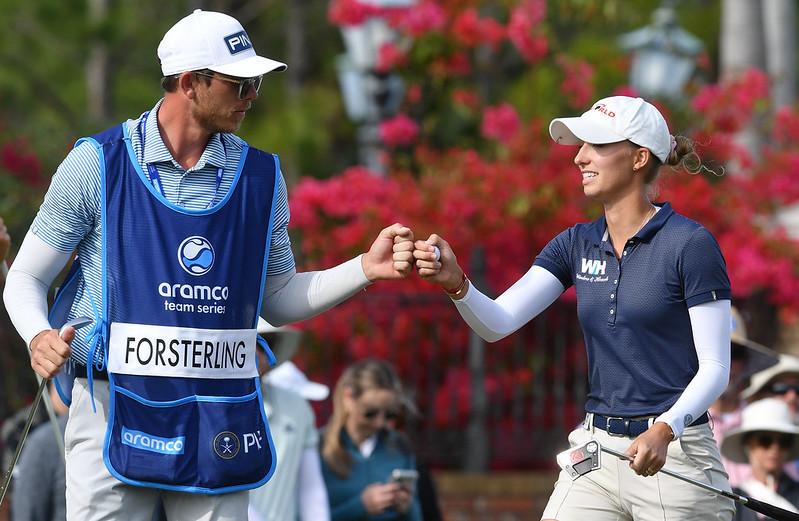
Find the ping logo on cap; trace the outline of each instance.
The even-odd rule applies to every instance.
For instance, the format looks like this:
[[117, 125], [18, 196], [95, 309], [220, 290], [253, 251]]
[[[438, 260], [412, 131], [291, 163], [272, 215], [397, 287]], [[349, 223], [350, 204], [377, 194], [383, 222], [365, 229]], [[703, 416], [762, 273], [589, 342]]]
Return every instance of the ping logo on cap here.
[[224, 38], [227, 47], [230, 53], [234, 55], [236, 54], [253, 48], [251, 41], [244, 30]]

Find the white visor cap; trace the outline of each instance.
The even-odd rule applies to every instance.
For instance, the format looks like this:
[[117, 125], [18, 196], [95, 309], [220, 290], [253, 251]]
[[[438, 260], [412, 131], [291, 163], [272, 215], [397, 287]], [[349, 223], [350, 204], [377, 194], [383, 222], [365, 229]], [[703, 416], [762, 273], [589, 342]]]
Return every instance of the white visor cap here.
[[596, 144], [606, 144], [628, 140], [639, 146], [647, 148], [662, 162], [666, 162], [671, 151], [671, 136], [666, 121], [658, 109], [641, 98], [622, 96], [615, 96], [599, 100], [591, 108], [579, 117], [557, 118], [552, 121], [549, 128], [552, 139], [560, 144], [571, 145], [579, 145], [583, 143]]
[[188, 71], [208, 69], [233, 77], [248, 78], [260, 76], [273, 71], [281, 72], [287, 69], [287, 64], [257, 55], [247, 34], [240, 23], [234, 18], [225, 14], [197, 9], [191, 14], [178, 21], [164, 36], [158, 47], [157, 53], [160, 60], [163, 76], [169, 76]]

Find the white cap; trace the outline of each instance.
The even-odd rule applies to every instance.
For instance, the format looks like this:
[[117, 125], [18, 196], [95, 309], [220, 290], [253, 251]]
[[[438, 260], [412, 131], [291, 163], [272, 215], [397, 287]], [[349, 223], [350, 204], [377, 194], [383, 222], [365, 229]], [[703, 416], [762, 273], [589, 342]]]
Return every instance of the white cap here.
[[550, 135], [558, 144], [579, 145], [583, 143], [596, 144], [606, 144], [628, 140], [637, 145], [647, 148], [665, 164], [671, 151], [671, 136], [665, 119], [655, 107], [641, 98], [635, 98], [624, 96], [615, 96], [599, 100], [591, 108], [579, 117], [563, 118], [554, 119], [550, 124]]
[[267, 373], [264, 378], [273, 385], [291, 390], [308, 400], [320, 401], [326, 399], [329, 394], [329, 387], [323, 384], [309, 381], [305, 374], [292, 362], [287, 361]]
[[188, 71], [208, 69], [230, 76], [245, 78], [260, 76], [273, 71], [286, 71], [286, 64], [257, 55], [247, 34], [240, 23], [234, 18], [225, 14], [197, 9], [191, 14], [178, 21], [164, 36], [157, 51], [164, 77]]
[[[723, 455], [729, 460], [740, 463], [750, 463], [743, 446], [743, 439], [746, 434], [759, 431], [776, 432], [796, 436], [799, 432], [799, 427], [792, 422], [789, 407], [785, 402], [774, 398], [765, 398], [746, 405], [741, 414], [741, 425], [727, 432], [722, 439], [720, 448]], [[799, 459], [799, 444], [795, 438], [794, 443], [788, 451], [786, 462]]]

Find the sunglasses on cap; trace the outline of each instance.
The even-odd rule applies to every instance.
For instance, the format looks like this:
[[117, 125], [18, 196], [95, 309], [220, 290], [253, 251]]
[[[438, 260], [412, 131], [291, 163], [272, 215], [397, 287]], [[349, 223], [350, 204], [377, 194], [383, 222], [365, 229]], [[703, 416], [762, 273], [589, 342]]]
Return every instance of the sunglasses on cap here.
[[794, 442], [794, 437], [790, 435], [776, 435], [769, 433], [762, 433], [757, 435], [753, 438], [757, 445], [763, 448], [770, 448], [774, 443], [778, 444], [779, 448], [786, 450], [792, 447]]
[[776, 382], [766, 387], [766, 391], [774, 395], [783, 395], [787, 394], [792, 389], [796, 394], [799, 394], [799, 384], [789, 384], [780, 382]]
[[257, 77], [236, 79], [223, 76], [218, 73], [211, 73], [200, 71], [194, 71], [194, 74], [208, 77], [229, 83], [238, 85], [238, 98], [243, 101], [252, 87], [257, 94], [262, 83], [263, 77], [262, 75]]
[[366, 419], [374, 419], [381, 415], [386, 421], [398, 419], [399, 413], [395, 410], [384, 410], [375, 408], [373, 409], [369, 409], [364, 412], [363, 415]]

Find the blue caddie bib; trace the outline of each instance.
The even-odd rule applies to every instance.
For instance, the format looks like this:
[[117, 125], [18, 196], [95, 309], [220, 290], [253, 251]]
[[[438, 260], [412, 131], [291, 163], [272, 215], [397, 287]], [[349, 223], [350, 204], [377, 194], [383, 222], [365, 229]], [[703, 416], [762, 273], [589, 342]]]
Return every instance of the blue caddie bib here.
[[97, 145], [102, 171], [103, 306], [105, 311], [100, 344], [109, 379], [111, 396], [108, 426], [104, 446], [104, 460], [110, 472], [126, 484], [211, 494], [254, 488], [266, 482], [275, 470], [275, 454], [263, 407], [256, 363], [256, 330], [269, 252], [277, 187], [277, 157], [245, 146], [229, 193], [216, 205], [204, 210], [186, 210], [167, 201], [145, 176], [134, 154], [125, 124], [88, 139]]

